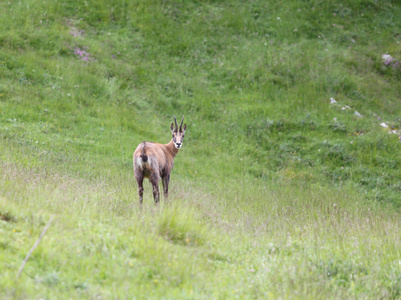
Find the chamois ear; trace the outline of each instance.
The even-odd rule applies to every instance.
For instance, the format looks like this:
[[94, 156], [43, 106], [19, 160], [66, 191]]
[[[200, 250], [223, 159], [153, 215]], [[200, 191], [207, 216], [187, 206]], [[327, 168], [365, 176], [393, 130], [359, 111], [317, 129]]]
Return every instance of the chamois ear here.
[[187, 126], [188, 125], [184, 124], [183, 130], [184, 134], [187, 129]]
[[170, 128], [173, 133], [174, 130], [174, 123], [171, 123], [171, 124]]

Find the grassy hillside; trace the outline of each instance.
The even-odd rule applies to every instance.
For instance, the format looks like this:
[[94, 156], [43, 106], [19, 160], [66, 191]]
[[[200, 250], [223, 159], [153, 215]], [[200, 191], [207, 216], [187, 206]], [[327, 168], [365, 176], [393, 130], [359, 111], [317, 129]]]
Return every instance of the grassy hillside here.
[[[401, 139], [401, 45], [401, 5], [394, 1], [230, 1], [54, 1], [21, 0], [0, 3], [0, 159], [0, 268], [6, 271], [0, 279], [0, 295], [5, 299], [46, 298], [164, 298], [171, 299], [284, 298], [399, 298], [401, 294], [400, 239]], [[171, 203], [155, 210], [149, 185], [145, 185], [145, 207], [139, 211], [136, 184], [133, 177], [131, 156], [137, 144], [145, 139], [167, 144], [173, 115], [185, 117], [188, 128], [184, 147], [177, 156], [172, 176]], [[18, 281], [14, 280], [21, 262], [51, 216], [55, 216], [49, 231], [31, 257]]]

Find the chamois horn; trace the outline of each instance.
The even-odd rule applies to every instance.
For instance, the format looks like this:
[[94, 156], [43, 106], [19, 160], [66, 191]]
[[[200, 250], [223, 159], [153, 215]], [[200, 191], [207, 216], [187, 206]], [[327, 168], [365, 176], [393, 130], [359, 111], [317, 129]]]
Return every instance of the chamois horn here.
[[182, 128], [184, 117], [183, 115], [182, 119], [179, 130], [182, 131]]

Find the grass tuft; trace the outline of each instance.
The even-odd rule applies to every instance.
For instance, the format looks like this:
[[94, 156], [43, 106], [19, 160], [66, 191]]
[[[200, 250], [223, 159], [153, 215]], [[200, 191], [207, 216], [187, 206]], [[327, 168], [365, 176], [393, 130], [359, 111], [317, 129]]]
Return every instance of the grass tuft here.
[[157, 231], [162, 237], [171, 242], [176, 244], [192, 246], [202, 246], [205, 242], [205, 237], [207, 230], [206, 225], [199, 222], [194, 212], [189, 209], [183, 209], [178, 207], [174, 208], [167, 207], [163, 211], [158, 219]]

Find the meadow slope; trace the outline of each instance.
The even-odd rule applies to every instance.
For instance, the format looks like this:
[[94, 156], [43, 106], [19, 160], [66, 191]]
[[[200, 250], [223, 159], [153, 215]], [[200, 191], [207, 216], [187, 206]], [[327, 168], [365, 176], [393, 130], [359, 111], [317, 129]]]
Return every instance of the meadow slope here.
[[[395, 1], [248, 1], [53, 1], [21, 0], [0, 3], [0, 176], [0, 282], [0, 297], [7, 299], [111, 299], [212, 299], [321, 298], [396, 299], [401, 297], [400, 209], [401, 173], [401, 84], [401, 5]], [[188, 127], [184, 147], [177, 156], [172, 176], [171, 202], [154, 208], [150, 185], [145, 185], [145, 206], [139, 210], [131, 157], [136, 145], [145, 139], [167, 144], [173, 115], [184, 116]], [[22, 261], [52, 215], [53, 222], [39, 246], [33, 253], [19, 279], [15, 278]]]

